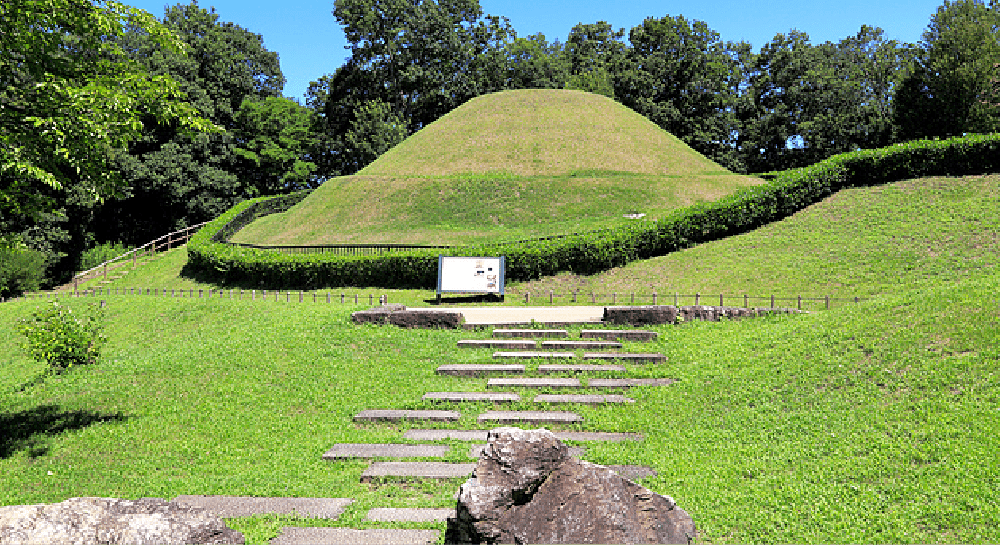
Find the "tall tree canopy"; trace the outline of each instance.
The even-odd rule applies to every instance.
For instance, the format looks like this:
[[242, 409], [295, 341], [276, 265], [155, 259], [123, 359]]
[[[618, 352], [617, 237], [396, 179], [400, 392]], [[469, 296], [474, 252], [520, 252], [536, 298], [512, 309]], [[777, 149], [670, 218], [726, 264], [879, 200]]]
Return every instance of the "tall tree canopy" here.
[[116, 194], [122, 181], [110, 158], [140, 137], [147, 121], [195, 130], [210, 130], [212, 125], [196, 115], [178, 85], [169, 77], [151, 74], [131, 58], [118, 40], [128, 28], [140, 29], [153, 43], [183, 58], [184, 44], [146, 12], [116, 2], [99, 0], [6, 0], [0, 4], [0, 127], [0, 211], [37, 217], [40, 213], [58, 208], [63, 190], [73, 189], [82, 200], [97, 201]]
[[896, 96], [896, 121], [901, 139], [935, 136], [943, 137], [975, 132], [991, 132], [1000, 129], [1000, 110], [994, 92], [997, 67], [1000, 63], [1000, 5], [994, 0], [946, 0], [933, 16], [923, 35], [921, 55], [917, 58], [912, 75], [903, 82]]

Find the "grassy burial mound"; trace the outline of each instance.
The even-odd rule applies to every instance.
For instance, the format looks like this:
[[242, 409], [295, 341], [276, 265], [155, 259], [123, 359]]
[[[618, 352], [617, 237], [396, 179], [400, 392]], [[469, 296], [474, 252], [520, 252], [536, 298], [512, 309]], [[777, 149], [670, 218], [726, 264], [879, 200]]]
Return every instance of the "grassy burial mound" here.
[[298, 245], [354, 243], [463, 244], [564, 234], [620, 225], [630, 221], [623, 215], [642, 212], [649, 221], [673, 210], [696, 202], [714, 200], [745, 186], [762, 183], [760, 179], [732, 174], [701, 155], [642, 116], [605, 97], [578, 91], [552, 90], [523, 90], [497, 93], [473, 99], [407, 139], [355, 175], [330, 180], [288, 212], [259, 219], [232, 237], [233, 242]]

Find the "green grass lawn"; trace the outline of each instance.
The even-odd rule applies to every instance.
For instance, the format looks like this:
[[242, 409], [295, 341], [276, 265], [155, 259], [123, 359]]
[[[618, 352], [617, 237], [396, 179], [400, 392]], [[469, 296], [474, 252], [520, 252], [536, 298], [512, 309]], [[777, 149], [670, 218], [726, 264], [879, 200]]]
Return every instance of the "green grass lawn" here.
[[[614, 408], [576, 408], [586, 420], [579, 430], [644, 432], [642, 443], [590, 444], [587, 458], [597, 463], [650, 464], [660, 475], [641, 481], [657, 492], [671, 495], [694, 516], [704, 542], [994, 542], [1000, 539], [1000, 509], [997, 502], [998, 448], [997, 378], [1000, 274], [993, 273], [940, 286], [920, 288], [827, 312], [768, 319], [655, 327], [662, 337], [653, 344], [630, 347], [664, 352], [670, 361], [663, 365], [629, 366], [629, 377], [664, 376], [680, 379], [672, 387], [633, 389], [634, 405]], [[0, 505], [53, 502], [74, 496], [173, 497], [181, 493], [356, 498], [341, 520], [306, 522], [369, 528], [361, 519], [374, 506], [450, 507], [457, 484], [363, 486], [357, 482], [365, 461], [322, 462], [320, 455], [335, 442], [395, 442], [406, 426], [355, 425], [350, 417], [364, 408], [432, 408], [419, 397], [429, 390], [484, 390], [485, 380], [435, 376], [438, 364], [483, 362], [489, 351], [456, 350], [455, 342], [471, 333], [458, 331], [413, 331], [348, 324], [350, 307], [120, 296], [107, 298], [109, 343], [100, 362], [19, 390], [43, 370], [18, 351], [16, 334], [0, 340], [0, 416], [3, 420]], [[274, 536], [288, 517], [260, 517], [229, 521], [258, 544]], [[8, 331], [37, 304], [25, 301], [0, 305], [0, 327]], [[463, 406], [460, 427], [476, 427], [475, 416], [490, 406]], [[454, 442], [452, 461], [463, 461], [468, 444]]]

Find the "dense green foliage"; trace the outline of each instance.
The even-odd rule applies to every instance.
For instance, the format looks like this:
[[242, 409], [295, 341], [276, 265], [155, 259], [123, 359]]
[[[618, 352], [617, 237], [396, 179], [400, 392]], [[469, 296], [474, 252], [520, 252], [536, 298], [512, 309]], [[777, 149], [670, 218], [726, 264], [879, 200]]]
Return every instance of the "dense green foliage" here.
[[33, 359], [44, 364], [53, 372], [62, 372], [76, 365], [92, 364], [96, 361], [107, 338], [103, 335], [104, 323], [104, 313], [102, 308], [92, 309], [74, 314], [72, 308], [62, 305], [56, 300], [31, 313], [31, 317], [20, 321], [19, 330], [26, 338], [26, 349]]
[[[547, 240], [490, 246], [473, 246], [448, 252], [452, 255], [507, 256], [507, 278], [511, 281], [528, 280], [565, 271], [589, 274], [751, 230], [784, 218], [847, 187], [862, 186], [920, 176], [993, 172], [1000, 168], [1000, 134], [971, 136], [946, 140], [927, 140], [838, 155], [810, 167], [777, 173], [769, 184], [747, 188], [716, 201], [684, 208], [654, 223]], [[234, 217], [257, 201], [245, 201], [199, 231], [189, 244], [191, 267], [223, 282], [237, 282], [260, 286], [291, 286], [314, 287], [343, 285], [431, 288], [436, 280], [436, 251], [397, 252], [382, 256], [293, 255], [221, 244], [217, 235]]]
[[7, 298], [38, 289], [44, 277], [45, 267], [44, 253], [26, 247], [22, 244], [6, 243], [0, 239], [0, 298]]

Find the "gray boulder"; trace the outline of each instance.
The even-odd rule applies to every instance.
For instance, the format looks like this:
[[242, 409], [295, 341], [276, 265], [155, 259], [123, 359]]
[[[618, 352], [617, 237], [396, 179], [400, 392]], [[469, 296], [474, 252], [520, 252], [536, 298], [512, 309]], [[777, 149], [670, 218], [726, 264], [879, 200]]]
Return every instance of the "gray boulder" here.
[[656, 494], [602, 466], [572, 458], [566, 446], [547, 430], [523, 430], [515, 428], [498, 428], [489, 433], [487, 445], [472, 476], [460, 489], [455, 518], [448, 520], [446, 543], [686, 543], [697, 534], [692, 518], [669, 497]]
[[145, 498], [138, 500], [127, 500], [108, 498], [81, 497], [69, 499], [59, 503], [0, 507], [0, 545], [119, 545], [244, 544], [243, 534], [227, 528], [220, 518], [201, 508], [185, 506], [157, 498]]

